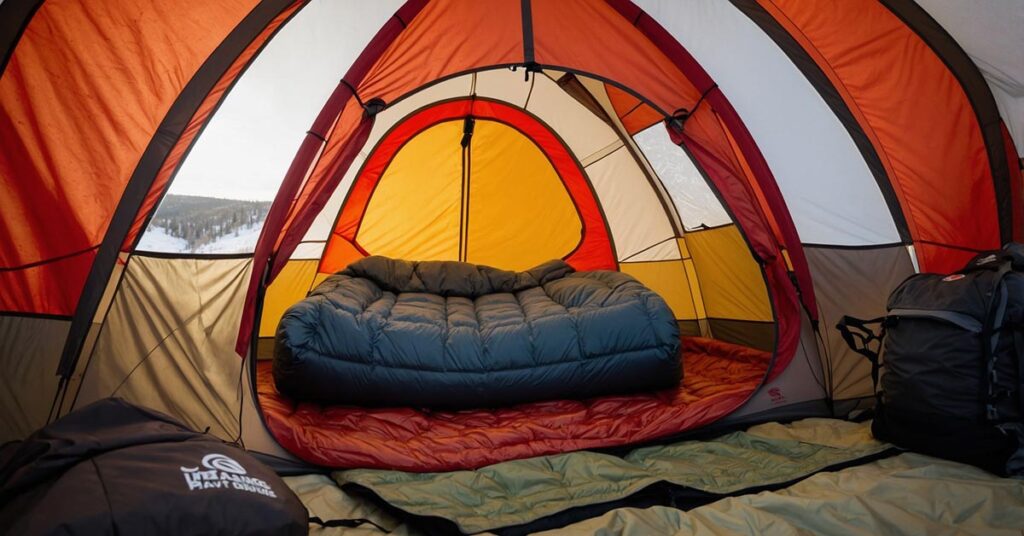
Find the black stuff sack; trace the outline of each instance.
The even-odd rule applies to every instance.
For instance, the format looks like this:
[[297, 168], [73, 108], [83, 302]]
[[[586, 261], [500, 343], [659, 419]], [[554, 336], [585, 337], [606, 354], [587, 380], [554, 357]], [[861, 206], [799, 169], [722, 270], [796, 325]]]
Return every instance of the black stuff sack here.
[[980, 253], [961, 270], [952, 274], [917, 274], [904, 281], [889, 296], [886, 317], [870, 320], [844, 317], [837, 327], [851, 348], [871, 359], [878, 403], [872, 429], [877, 438], [914, 451], [975, 465], [1000, 475], [1024, 475], [1024, 399], [1021, 394], [1024, 377], [1024, 244], [1010, 244], [1002, 250]]
[[246, 452], [209, 435], [193, 431], [166, 415], [132, 405], [120, 399], [104, 399], [74, 412], [45, 427], [23, 441], [6, 445], [0, 453], [0, 534], [305, 534], [308, 529], [306, 508], [275, 472]]

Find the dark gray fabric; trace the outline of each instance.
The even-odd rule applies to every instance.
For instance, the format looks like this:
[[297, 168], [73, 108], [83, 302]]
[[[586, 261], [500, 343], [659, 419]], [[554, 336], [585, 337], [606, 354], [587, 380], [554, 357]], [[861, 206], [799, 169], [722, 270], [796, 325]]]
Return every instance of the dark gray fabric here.
[[273, 471], [242, 450], [203, 433], [192, 431], [166, 415], [132, 405], [120, 399], [104, 399], [70, 414], [40, 430], [23, 442], [9, 444], [0, 451], [0, 534], [306, 534], [308, 513], [300, 501]]
[[[886, 322], [889, 326], [885, 343], [884, 368], [881, 383], [886, 402], [908, 411], [981, 421], [986, 419], [984, 405], [988, 384], [981, 329], [965, 329], [961, 318], [973, 319], [972, 328], [995, 321], [996, 301], [1004, 284], [1013, 299], [1003, 314], [1007, 324], [1019, 325], [1024, 317], [1024, 273], [1011, 273], [1003, 276], [994, 270], [980, 270], [961, 275], [921, 274], [909, 279], [893, 292], [889, 302], [890, 311]], [[1002, 419], [1020, 419], [1017, 400], [1020, 384], [1012, 337], [1004, 337], [995, 349], [996, 390], [1003, 393], [996, 401]], [[958, 322], [948, 321], [947, 316], [957, 317]]]
[[664, 300], [628, 275], [612, 271], [576, 272], [562, 261], [551, 261], [525, 272], [511, 272], [459, 262], [409, 262], [371, 256], [328, 278], [305, 299], [288, 310], [279, 324], [275, 349], [274, 375], [277, 388], [289, 398], [323, 403], [457, 408], [497, 406], [544, 399], [589, 397], [604, 394], [665, 388], [677, 385], [681, 377], [679, 328]]
[[873, 425], [874, 435], [905, 448], [978, 466], [999, 474], [1006, 474], [1017, 467], [1006, 463], [1019, 447], [1017, 440], [1022, 418], [1021, 399], [1024, 383], [1021, 373], [1020, 352], [1012, 334], [1024, 324], [1024, 272], [1012, 271], [1013, 255], [994, 252], [977, 256], [961, 272], [947, 276], [940, 274], [919, 274], [908, 279], [893, 292], [889, 300], [881, 380], [881, 401]]

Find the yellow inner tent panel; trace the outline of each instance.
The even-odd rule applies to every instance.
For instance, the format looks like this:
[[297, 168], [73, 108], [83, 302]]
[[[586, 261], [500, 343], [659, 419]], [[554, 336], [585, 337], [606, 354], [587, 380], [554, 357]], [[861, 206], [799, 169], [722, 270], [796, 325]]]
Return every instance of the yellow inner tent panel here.
[[512, 127], [493, 121], [477, 120], [469, 149], [464, 153], [460, 143], [463, 136], [463, 120], [439, 123], [417, 135], [398, 151], [381, 178], [371, 198], [356, 238], [360, 246], [371, 254], [414, 260], [459, 260], [460, 244], [467, 262], [517, 270], [528, 269], [542, 262], [568, 255], [581, 240], [582, 224], [568, 192], [545, 154], [529, 139]]
[[285, 264], [281, 272], [267, 289], [262, 306], [260, 329], [259, 337], [273, 337], [279, 322], [287, 308], [306, 297], [317, 274], [318, 260], [292, 260]]
[[699, 283], [706, 314], [710, 318], [770, 322], [775, 319], [761, 268], [751, 255], [750, 250], [735, 224], [716, 228], [687, 233], [685, 237], [686, 247], [691, 255]]
[[625, 263], [620, 263], [620, 271], [630, 275], [659, 294], [666, 302], [673, 312], [677, 320], [695, 320], [703, 317], [703, 311], [697, 311], [694, 295], [682, 260], [674, 259], [672, 260]]
[[436, 125], [409, 140], [397, 153], [379, 180], [370, 200], [356, 236], [357, 241], [368, 253], [410, 260], [457, 260], [459, 248], [462, 157], [459, 142], [462, 136], [462, 121], [452, 121]]

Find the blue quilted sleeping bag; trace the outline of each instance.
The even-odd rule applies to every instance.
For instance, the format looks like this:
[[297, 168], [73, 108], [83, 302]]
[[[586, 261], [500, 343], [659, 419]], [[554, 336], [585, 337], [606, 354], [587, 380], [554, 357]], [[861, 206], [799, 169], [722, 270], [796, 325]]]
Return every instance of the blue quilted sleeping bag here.
[[681, 381], [680, 338], [674, 316], [662, 298], [627, 274], [610, 271], [578, 272], [562, 261], [551, 261], [521, 273], [458, 262], [413, 262], [369, 256], [328, 278], [282, 316], [276, 335], [273, 373], [278, 391], [294, 400], [331, 404], [432, 407], [449, 409], [500, 406], [547, 399], [584, 398], [599, 395], [673, 387]]

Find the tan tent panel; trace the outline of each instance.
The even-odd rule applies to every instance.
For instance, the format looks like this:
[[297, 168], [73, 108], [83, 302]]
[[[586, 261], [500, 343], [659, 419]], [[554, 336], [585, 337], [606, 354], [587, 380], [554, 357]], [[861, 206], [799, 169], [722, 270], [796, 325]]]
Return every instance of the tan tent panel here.
[[210, 432], [224, 439], [233, 440], [239, 435], [238, 415], [240, 399], [242, 360], [233, 357], [233, 347], [243, 303], [237, 297], [247, 283], [251, 272], [251, 258], [227, 259], [174, 259], [134, 255], [130, 261], [92, 353], [80, 361], [81, 387], [73, 406], [80, 407], [100, 398], [116, 396], [177, 416], [197, 431], [210, 427]]
[[53, 399], [53, 393], [57, 390], [58, 378], [56, 374], [57, 364], [70, 323], [66, 320], [38, 317], [12, 316], [0, 316], [0, 374], [0, 407], [5, 411], [0, 411], [0, 443], [22, 438], [47, 423], [47, 414]]
[[[915, 272], [905, 247], [897, 246], [868, 250], [810, 247], [805, 249], [812, 275], [815, 279], [822, 324], [832, 326], [844, 315], [867, 319], [885, 315], [887, 295], [870, 291], [872, 287], [894, 288]], [[874, 387], [870, 376], [871, 364], [861, 355], [851, 350], [836, 330], [824, 329], [822, 334], [835, 380], [834, 391], [836, 400], [852, 399], [872, 396]]]
[[[675, 236], [675, 231], [655, 191], [642, 170], [626, 148], [622, 147], [587, 167], [587, 172], [602, 203], [603, 209], [613, 236], [620, 261], [628, 261], [639, 255], [650, 252], [651, 248]], [[645, 260], [663, 260], [646, 256]], [[669, 248], [670, 259], [673, 248]]]

